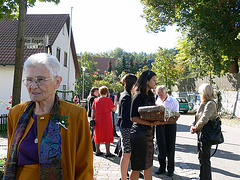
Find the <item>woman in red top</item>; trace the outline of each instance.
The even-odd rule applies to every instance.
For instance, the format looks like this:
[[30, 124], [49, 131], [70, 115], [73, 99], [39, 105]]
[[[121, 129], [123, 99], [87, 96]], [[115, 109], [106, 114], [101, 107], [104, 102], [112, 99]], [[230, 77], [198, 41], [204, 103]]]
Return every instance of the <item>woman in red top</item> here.
[[95, 121], [95, 127], [94, 125], [95, 131], [94, 140], [96, 144], [96, 156], [99, 156], [103, 154], [100, 150], [100, 144], [105, 144], [106, 148], [106, 152], [105, 157], [110, 157], [114, 156], [110, 153], [110, 143], [113, 142], [114, 138], [113, 133], [113, 128], [111, 114], [111, 109], [114, 113], [116, 111], [116, 107], [110, 98], [107, 97], [109, 92], [107, 86], [103, 86], [99, 88], [100, 97], [99, 98], [95, 98], [92, 106], [93, 112], [92, 116]]

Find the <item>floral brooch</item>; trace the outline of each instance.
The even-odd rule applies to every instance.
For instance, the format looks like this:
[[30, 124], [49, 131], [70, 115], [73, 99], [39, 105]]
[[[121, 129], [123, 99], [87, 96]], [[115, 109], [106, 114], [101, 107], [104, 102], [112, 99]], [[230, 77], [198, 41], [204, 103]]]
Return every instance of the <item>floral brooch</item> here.
[[64, 115], [60, 117], [59, 116], [59, 121], [55, 123], [58, 124], [67, 130], [69, 129], [65, 126], [69, 126], [69, 123], [67, 121], [69, 116], [67, 115], [64, 116]]

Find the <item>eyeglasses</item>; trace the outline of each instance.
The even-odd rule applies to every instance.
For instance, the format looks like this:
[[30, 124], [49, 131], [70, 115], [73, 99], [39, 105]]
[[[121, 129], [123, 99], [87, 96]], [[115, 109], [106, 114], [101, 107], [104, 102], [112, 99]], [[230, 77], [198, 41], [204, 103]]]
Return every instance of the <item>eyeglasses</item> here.
[[39, 76], [35, 78], [30, 77], [26, 77], [23, 81], [24, 85], [27, 86], [31, 86], [33, 82], [35, 82], [37, 86], [41, 86], [47, 81], [53, 78], [54, 77], [50, 77], [48, 78]]

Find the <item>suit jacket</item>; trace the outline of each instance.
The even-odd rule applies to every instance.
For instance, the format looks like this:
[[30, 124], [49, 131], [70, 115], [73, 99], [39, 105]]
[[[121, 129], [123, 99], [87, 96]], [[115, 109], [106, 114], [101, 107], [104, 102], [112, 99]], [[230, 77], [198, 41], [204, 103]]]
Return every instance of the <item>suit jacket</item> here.
[[[61, 134], [62, 148], [62, 160], [63, 176], [63, 180], [80, 180], [93, 179], [93, 155], [92, 144], [90, 134], [90, 129], [89, 124], [87, 118], [87, 114], [85, 109], [67, 102], [60, 100], [60, 116], [65, 115], [69, 115], [68, 121], [69, 125], [67, 130], [63, 128], [60, 129]], [[8, 122], [8, 153], [10, 150], [14, 134], [16, 129], [17, 123], [20, 117], [29, 103], [30, 102], [26, 102], [15, 106], [9, 111]], [[39, 179], [39, 167], [38, 163], [33, 165], [29, 165], [17, 167], [17, 179]], [[40, 116], [45, 118], [41, 122], [38, 115], [38, 137], [39, 141], [38, 145], [38, 152], [40, 152], [40, 142], [44, 131], [46, 127], [50, 117], [50, 113]], [[20, 144], [27, 134], [34, 122], [33, 118], [30, 118], [29, 122], [27, 126], [24, 134], [19, 144]]]
[[213, 100], [209, 100], [209, 101], [201, 103], [201, 104], [196, 115], [195, 116], [195, 120], [192, 124], [196, 126], [196, 132], [198, 135], [201, 131], [204, 125], [210, 120], [214, 120], [218, 116], [217, 112], [217, 108], [216, 104]]

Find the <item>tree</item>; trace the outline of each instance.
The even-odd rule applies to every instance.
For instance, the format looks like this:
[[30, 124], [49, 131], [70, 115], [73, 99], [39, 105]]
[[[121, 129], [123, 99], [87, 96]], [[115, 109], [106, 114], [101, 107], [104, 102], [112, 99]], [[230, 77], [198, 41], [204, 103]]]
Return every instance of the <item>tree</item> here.
[[222, 57], [222, 61], [220, 61], [220, 56], [222, 56], [222, 55], [221, 51], [211, 52], [210, 52], [206, 54], [207, 50], [203, 51], [199, 50], [199, 48], [195, 48], [194, 45], [191, 40], [183, 35], [183, 38], [179, 40], [179, 46], [176, 48], [180, 51], [179, 52], [176, 56], [177, 61], [180, 69], [179, 74], [178, 74], [180, 78], [193, 77], [198, 77], [203, 78], [201, 77], [209, 76], [211, 82], [215, 75], [219, 76], [226, 73], [228, 71], [223, 71], [226, 70], [227, 65], [226, 61], [227, 57]]
[[159, 49], [156, 55], [157, 55], [157, 58], [153, 64], [152, 62], [152, 70], [157, 74], [156, 78], [158, 83], [163, 84], [165, 84], [168, 90], [169, 89], [171, 92], [171, 87], [173, 84], [174, 86], [177, 79], [177, 71], [175, 67], [176, 66], [176, 62], [174, 60], [172, 55], [168, 53], [168, 50], [166, 49], [159, 48]]
[[[18, 17], [18, 27], [16, 45], [15, 61], [14, 78], [13, 86], [12, 99], [12, 106], [16, 106], [15, 105], [20, 103], [21, 95], [21, 84], [23, 68], [24, 58], [24, 44], [26, 27], [27, 18], [26, 20], [27, 6], [31, 7], [35, 5], [36, 0], [6, 0], [0, 4], [0, 21], [6, 15], [10, 18]], [[61, 1], [59, 0], [38, 0], [41, 2], [53, 2], [57, 4]]]
[[112, 54], [113, 58], [120, 58], [124, 55], [122, 54], [125, 54], [124, 50], [120, 48], [116, 48], [113, 52]]
[[[82, 75], [83, 73], [82, 67], [86, 67], [86, 68], [84, 76], [84, 97], [86, 97], [86, 96], [90, 90], [94, 85], [93, 85], [95, 80], [97, 80], [99, 75], [98, 74], [96, 64], [97, 66], [97, 62], [93, 62], [93, 55], [90, 53], [84, 52], [86, 53], [81, 54], [79, 59], [78, 60], [79, 68], [81, 72]], [[82, 95], [83, 85], [83, 77], [76, 79], [76, 83], [75, 88], [76, 94], [80, 95]], [[83, 96], [79, 96], [81, 97]]]
[[[206, 1], [198, 0], [193, 1], [193, 0], [140, 0], [144, 5], [144, 13], [143, 17], [147, 20], [147, 29], [154, 32], [165, 31], [165, 26], [176, 24], [182, 31], [187, 33], [187, 37], [191, 42], [192, 48], [195, 48], [197, 56], [211, 56], [214, 68], [214, 70], [219, 70], [221, 68], [228, 68], [229, 72], [234, 73], [238, 73], [239, 71], [238, 63], [240, 52], [240, 40], [236, 38], [240, 30], [240, 15], [239, 17], [240, 9], [240, 1], [236, 0], [210, 0]], [[225, 61], [225, 57], [227, 57], [227, 66], [219, 67], [217, 63]]]
[[18, 26], [17, 37], [16, 48], [15, 59], [14, 78], [13, 84], [12, 99], [12, 107], [20, 103], [21, 95], [21, 83], [23, 70], [24, 56], [24, 44], [26, 25], [26, 21], [27, 4], [27, 0], [19, 0], [19, 15]]
[[102, 75], [100, 80], [95, 80], [93, 85], [96, 87], [105, 86], [109, 87], [107, 88], [109, 89], [113, 89], [114, 92], [121, 92], [123, 91], [123, 87], [120, 83], [120, 77], [122, 76], [117, 76], [115, 72], [116, 71], [109, 72], [105, 71], [104, 75]]
[[107, 71], [110, 72], [112, 71], [112, 65], [111, 58], [109, 58], [108, 66]]

